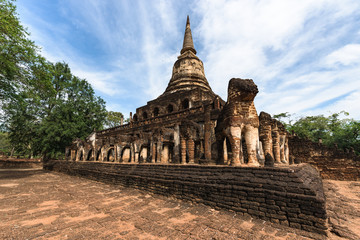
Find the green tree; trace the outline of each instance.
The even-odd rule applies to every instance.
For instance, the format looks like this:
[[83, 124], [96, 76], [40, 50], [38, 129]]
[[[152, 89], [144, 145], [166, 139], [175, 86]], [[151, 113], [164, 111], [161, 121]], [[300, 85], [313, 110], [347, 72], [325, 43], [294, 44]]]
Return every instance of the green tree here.
[[[360, 154], [360, 121], [352, 119], [346, 118], [341, 118], [342, 114], [345, 117], [349, 115], [347, 112], [343, 111], [338, 113], [335, 113], [327, 117], [323, 115], [313, 116], [309, 116], [303, 117], [292, 123], [292, 121], [285, 125], [289, 132], [293, 132], [301, 138], [306, 138], [316, 142], [321, 138], [324, 145], [330, 146], [334, 146], [335, 143], [339, 148], [344, 149], [348, 149], [353, 148], [357, 154]], [[287, 113], [275, 115], [274, 116], [281, 120], [281, 117], [286, 117], [291, 116]]]
[[33, 66], [32, 70], [33, 74], [29, 81], [30, 85], [20, 93], [17, 98], [12, 100], [5, 108], [6, 114], [8, 118], [6, 122], [11, 142], [17, 150], [32, 155], [41, 155], [44, 157], [54, 157], [63, 153], [66, 146], [70, 145], [72, 140], [76, 138], [84, 138], [90, 134], [94, 128], [99, 129], [101, 128], [106, 116], [105, 103], [101, 98], [96, 96], [90, 84], [86, 81], [72, 75], [70, 69], [67, 64], [63, 63], [52, 64], [44, 60]]
[[16, 7], [13, 3], [13, 1], [4, 0], [0, 0], [0, 105], [4, 101], [8, 100], [9, 98], [16, 97], [18, 87], [25, 83], [31, 71], [30, 70], [31, 66], [38, 56], [36, 52], [37, 49], [34, 43], [28, 39], [29, 35], [24, 27], [21, 25], [16, 12]]
[[15, 98], [11, 100], [9, 104], [4, 107], [4, 111], [6, 114], [6, 125], [9, 139], [11, 144], [14, 148], [16, 152], [23, 155], [28, 154], [31, 156], [33, 143], [36, 138], [36, 130], [40, 123], [36, 113], [36, 107], [32, 103], [32, 99], [28, 98], [27, 93], [20, 93], [15, 100]]
[[108, 111], [106, 117], [105, 123], [105, 127], [110, 128], [120, 125], [124, 119], [123, 114], [120, 112]]
[[12, 149], [11, 148], [10, 139], [9, 141], [8, 133], [6, 132], [1, 132], [0, 130], [0, 152], [6, 153], [8, 154], [10, 153]]
[[[292, 123], [291, 118], [292, 114], [290, 114], [287, 112], [283, 113], [277, 114], [272, 115], [274, 116], [272, 117], [278, 120], [286, 127], [290, 124], [291, 126], [291, 121]], [[283, 121], [286, 119], [288, 121]]]
[[0, 113], [2, 119], [1, 130], [7, 132], [8, 140], [18, 153], [33, 155], [54, 156], [64, 151], [65, 146], [69, 145], [74, 138], [85, 138], [94, 128], [101, 129], [106, 116], [105, 103], [100, 97], [96, 97], [93, 89], [87, 82], [72, 75], [69, 66], [64, 63], [52, 64], [38, 54], [36, 45], [28, 38], [29, 34], [21, 24], [17, 15], [15, 6], [12, 0], [0, 0], [0, 103], [1, 109]]
[[360, 155], [360, 121], [358, 121], [351, 119], [346, 119], [342, 121], [333, 130], [333, 143], [337, 144], [339, 148], [344, 149], [346, 149], [353, 148], [358, 155]]
[[318, 116], [309, 116], [301, 118], [293, 124], [288, 126], [288, 130], [295, 132], [299, 137], [303, 138], [307, 138], [313, 141], [317, 141], [321, 138], [325, 144], [332, 140], [331, 139], [332, 134], [329, 123], [329, 119], [323, 116], [324, 115], [320, 115]]

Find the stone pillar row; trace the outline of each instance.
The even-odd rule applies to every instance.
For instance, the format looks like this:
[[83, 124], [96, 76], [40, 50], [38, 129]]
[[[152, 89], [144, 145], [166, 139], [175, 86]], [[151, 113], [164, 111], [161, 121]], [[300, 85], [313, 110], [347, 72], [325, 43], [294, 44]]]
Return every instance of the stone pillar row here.
[[[151, 156], [150, 163], [161, 163], [165, 164], [170, 162], [174, 159], [179, 159], [181, 164], [194, 164], [195, 156], [195, 143], [193, 139], [181, 138], [179, 136], [177, 141], [175, 141], [174, 148], [172, 149], [173, 153], [170, 153], [170, 148], [168, 145], [164, 145], [163, 141], [159, 140], [151, 143], [148, 152], [148, 148], [141, 148], [135, 144], [124, 146], [116, 145], [112, 148], [114, 152], [113, 162], [120, 162], [137, 163], [141, 160], [145, 162], [149, 155]], [[104, 149], [104, 146], [99, 153], [93, 150], [93, 159], [96, 159], [97, 154], [99, 154], [98, 162], [102, 162], [106, 159], [109, 149]], [[75, 150], [69, 150], [70, 152], [69, 160], [75, 161], [79, 161], [79, 151]], [[82, 157], [85, 159], [85, 155]]]

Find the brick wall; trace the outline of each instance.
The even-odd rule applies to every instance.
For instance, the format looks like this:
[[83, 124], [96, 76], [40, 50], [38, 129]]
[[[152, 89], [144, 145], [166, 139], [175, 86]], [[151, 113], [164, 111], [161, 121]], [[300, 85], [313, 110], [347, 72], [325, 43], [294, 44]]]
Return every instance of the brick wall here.
[[38, 161], [20, 160], [6, 160], [0, 159], [0, 169], [18, 168], [42, 168], [43, 166], [42, 162]]
[[317, 171], [308, 164], [295, 165], [290, 167], [274, 168], [251, 168], [220, 166], [180, 165], [138, 164], [125, 164], [90, 162], [70, 162], [53, 160], [44, 165], [45, 169], [57, 171], [113, 184], [119, 184], [146, 190], [159, 194], [201, 203], [215, 207], [228, 209], [241, 213], [246, 213], [259, 218], [301, 229], [326, 235], [326, 218], [325, 199], [321, 179]]
[[300, 137], [292, 136], [289, 139], [290, 156], [294, 157], [296, 162], [298, 161], [310, 164], [317, 168], [321, 175], [323, 179], [343, 180], [354, 181], [360, 180], [360, 157], [351, 152], [345, 152], [335, 147], [328, 147], [324, 145], [319, 143], [315, 143], [309, 140], [298, 138]]

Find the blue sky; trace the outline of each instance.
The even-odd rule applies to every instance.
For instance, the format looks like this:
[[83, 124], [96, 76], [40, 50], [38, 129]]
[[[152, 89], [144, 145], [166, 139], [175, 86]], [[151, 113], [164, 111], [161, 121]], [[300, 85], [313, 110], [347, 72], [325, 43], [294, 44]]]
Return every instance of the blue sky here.
[[241, 0], [237, 1], [213, 0], [204, 1], [152, 0], [17, 0], [19, 17], [31, 34], [30, 38], [42, 48], [42, 55], [52, 62], [63, 61], [67, 62], [75, 75], [90, 82], [98, 95], [104, 99], [108, 110], [119, 111], [128, 116], [130, 111], [135, 112], [136, 108], [157, 97], [164, 91], [171, 77], [172, 68], [181, 50], [186, 20], [186, 15], [190, 15], [192, 33], [197, 54], [204, 63], [206, 76], [214, 92], [218, 94], [226, 101], [228, 81], [233, 77], [253, 79], [260, 90], [254, 102], [258, 112], [265, 111], [271, 114], [276, 114], [284, 112], [295, 113], [295, 118], [306, 115], [328, 114], [344, 110], [350, 113], [350, 117], [360, 120], [360, 0]]

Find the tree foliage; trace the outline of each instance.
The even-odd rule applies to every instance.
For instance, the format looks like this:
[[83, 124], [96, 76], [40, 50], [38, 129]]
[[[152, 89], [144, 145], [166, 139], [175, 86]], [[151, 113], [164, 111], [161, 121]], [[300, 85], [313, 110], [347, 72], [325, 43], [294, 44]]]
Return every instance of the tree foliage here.
[[19, 154], [40, 155], [52, 157], [64, 151], [65, 146], [70, 145], [72, 140], [76, 138], [84, 138], [95, 129], [101, 129], [106, 116], [105, 103], [101, 98], [96, 96], [91, 86], [87, 81], [72, 75], [69, 66], [65, 63], [52, 64], [38, 54], [38, 47], [28, 38], [29, 34], [21, 24], [16, 12], [16, 7], [12, 0], [0, 0], [0, 100], [2, 120], [1, 128], [2, 134]]
[[[323, 115], [313, 116], [309, 116], [303, 117], [294, 122], [290, 121], [284, 124], [289, 132], [292, 132], [302, 138], [306, 138], [316, 142], [321, 138], [323, 143], [328, 146], [332, 146], [336, 145], [343, 150], [353, 148], [357, 154], [360, 154], [360, 121], [348, 118], [341, 118], [342, 114], [345, 117], [349, 115], [347, 112], [343, 111], [339, 113], [335, 113], [327, 117]], [[281, 120], [284, 118], [289, 118], [291, 115], [287, 113], [282, 114], [274, 115], [274, 118]]]
[[120, 125], [124, 119], [123, 114], [120, 112], [108, 111], [106, 116], [105, 125], [106, 127], [110, 128], [115, 127]]
[[0, 0], [0, 102], [5, 101], [9, 98], [16, 96], [16, 88], [20, 85], [26, 83], [27, 80], [30, 73], [30, 67], [36, 60], [37, 56], [36, 51], [37, 49], [34, 43], [28, 39], [29, 35], [24, 27], [21, 25], [16, 12], [16, 6], [10, 1], [4, 0]]
[[0, 131], [0, 155], [2, 151], [4, 153], [9, 153], [11, 150], [11, 145], [8, 137], [8, 133], [6, 132], [4, 132]]
[[84, 138], [92, 132], [94, 128], [101, 128], [106, 115], [105, 102], [100, 98], [95, 96], [94, 91], [88, 82], [72, 75], [70, 69], [67, 64], [63, 63], [52, 64], [44, 60], [33, 66], [32, 76], [29, 80], [29, 86], [21, 91], [17, 98], [10, 101], [4, 108], [7, 118], [6, 125], [9, 132], [10, 141], [17, 151], [22, 151], [30, 154], [39, 155], [39, 154], [51, 157], [63, 152], [66, 146], [69, 145], [74, 138]]

